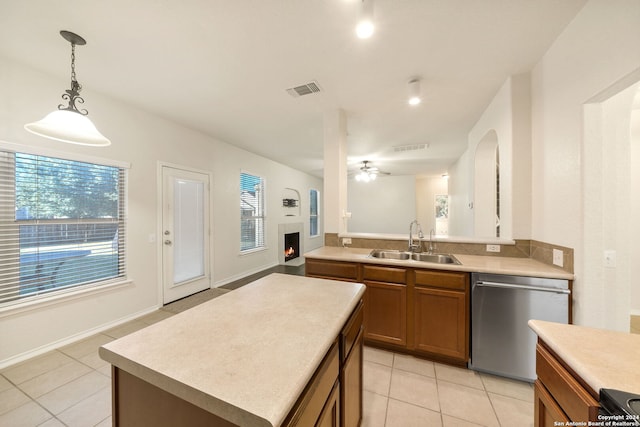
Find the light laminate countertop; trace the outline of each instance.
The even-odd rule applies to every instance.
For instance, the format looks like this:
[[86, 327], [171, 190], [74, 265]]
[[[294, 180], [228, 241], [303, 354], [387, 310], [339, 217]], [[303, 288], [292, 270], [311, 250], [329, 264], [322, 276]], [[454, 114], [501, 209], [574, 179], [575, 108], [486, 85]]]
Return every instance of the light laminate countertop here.
[[272, 274], [233, 291], [103, 346], [99, 350], [100, 356], [111, 364], [183, 399], [236, 424], [246, 426], [277, 426], [282, 423], [363, 295], [365, 287], [361, 284], [278, 274]]
[[310, 258], [339, 261], [347, 261], [363, 263], [370, 263], [433, 269], [456, 271], [475, 272], [511, 275], [574, 280], [574, 275], [563, 270], [529, 258], [486, 256], [453, 254], [463, 265], [441, 264], [410, 260], [397, 260], [373, 258], [368, 256], [372, 249], [349, 248], [325, 246], [304, 254], [305, 258]]
[[633, 393], [640, 394], [640, 335], [574, 325], [570, 325], [537, 320], [529, 320], [529, 326], [547, 346], [553, 350], [565, 363], [597, 393], [603, 388], [611, 388]]

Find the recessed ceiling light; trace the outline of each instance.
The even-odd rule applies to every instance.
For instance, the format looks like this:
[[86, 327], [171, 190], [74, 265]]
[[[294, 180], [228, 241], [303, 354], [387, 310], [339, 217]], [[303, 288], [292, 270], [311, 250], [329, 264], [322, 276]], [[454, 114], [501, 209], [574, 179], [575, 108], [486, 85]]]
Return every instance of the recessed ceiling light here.
[[420, 80], [417, 78], [412, 78], [408, 83], [408, 90], [409, 94], [408, 101], [409, 105], [414, 106], [419, 105], [422, 101], [420, 91]]
[[356, 26], [356, 33], [359, 38], [364, 39], [369, 38], [373, 35], [374, 31], [373, 16], [373, 0], [361, 0], [358, 22]]

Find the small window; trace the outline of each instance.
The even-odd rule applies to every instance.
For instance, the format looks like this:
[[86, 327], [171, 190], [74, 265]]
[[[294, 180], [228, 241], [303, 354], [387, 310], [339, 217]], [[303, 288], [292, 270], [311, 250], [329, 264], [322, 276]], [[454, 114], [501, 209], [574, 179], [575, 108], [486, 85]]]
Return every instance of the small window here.
[[264, 248], [265, 244], [265, 183], [263, 178], [243, 172], [240, 178], [240, 200], [241, 222], [241, 234], [240, 247], [241, 251], [249, 251]]
[[310, 189], [310, 226], [309, 228], [311, 237], [318, 236], [319, 234], [319, 192], [314, 189]]
[[0, 304], [74, 288], [105, 284], [125, 277], [125, 168], [16, 152], [0, 152], [0, 272]]
[[437, 235], [448, 235], [449, 204], [449, 195], [435, 195], [435, 215], [436, 229], [435, 231]]

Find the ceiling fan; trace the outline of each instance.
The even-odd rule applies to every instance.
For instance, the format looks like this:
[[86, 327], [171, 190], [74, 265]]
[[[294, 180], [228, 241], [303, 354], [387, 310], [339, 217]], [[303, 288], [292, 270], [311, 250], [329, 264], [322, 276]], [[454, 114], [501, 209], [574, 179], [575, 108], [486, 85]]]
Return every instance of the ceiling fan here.
[[379, 170], [377, 167], [369, 166], [370, 162], [365, 160], [360, 168], [360, 172], [358, 172], [355, 176], [356, 181], [367, 182], [372, 181], [376, 179], [378, 175], [390, 175], [390, 173]]

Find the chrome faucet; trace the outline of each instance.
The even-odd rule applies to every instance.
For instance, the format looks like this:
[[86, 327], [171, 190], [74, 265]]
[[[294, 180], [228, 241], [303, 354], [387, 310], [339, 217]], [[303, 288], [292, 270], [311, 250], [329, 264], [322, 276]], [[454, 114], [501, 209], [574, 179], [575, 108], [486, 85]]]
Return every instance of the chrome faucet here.
[[434, 244], [433, 241], [434, 230], [432, 229], [431, 228], [429, 235], [429, 240], [428, 253], [431, 254], [436, 250], [434, 249], [436, 249]]
[[[408, 251], [413, 252], [422, 251], [422, 239], [425, 237], [422, 231], [421, 226], [417, 220], [415, 220], [410, 223], [409, 230], [409, 236]], [[418, 244], [414, 244], [413, 235], [413, 227], [415, 223], [418, 233]]]

